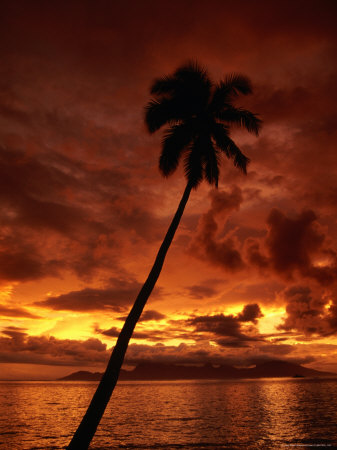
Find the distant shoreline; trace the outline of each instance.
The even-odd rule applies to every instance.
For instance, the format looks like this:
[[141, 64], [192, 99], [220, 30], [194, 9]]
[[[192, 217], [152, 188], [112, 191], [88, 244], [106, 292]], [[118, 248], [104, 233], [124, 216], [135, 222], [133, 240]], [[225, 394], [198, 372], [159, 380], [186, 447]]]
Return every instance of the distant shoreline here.
[[[233, 366], [225, 365], [215, 366], [208, 364], [201, 366], [189, 366], [169, 364], [147, 363], [140, 364], [131, 371], [121, 370], [119, 381], [162, 381], [195, 380], [224, 380], [272, 378], [303, 378], [310, 377], [325, 378], [329, 377], [332, 378], [337, 377], [336, 373], [324, 372], [307, 368], [300, 365], [283, 361], [276, 360], [258, 364], [254, 367], [250, 368], [237, 368]], [[56, 381], [99, 381], [103, 374], [98, 372], [93, 373], [84, 371], [78, 371]]]
[[[306, 376], [302, 377], [288, 376], [262, 377], [222, 378], [224, 379], [207, 378], [181, 379], [183, 378], [171, 379], [133, 379], [131, 380], [119, 379], [117, 383], [127, 383], [168, 382], [222, 382], [251, 381], [267, 380], [312, 381], [322, 381], [337, 380], [337, 374], [330, 374], [332, 375], [320, 376]], [[67, 383], [77, 382], [97, 384], [99, 380], [73, 379], [2, 379], [0, 383], [58, 383], [62, 382]]]
[[[240, 379], [247, 380], [275, 378], [304, 379], [308, 378], [327, 379], [332, 379], [337, 378], [337, 373], [325, 372], [307, 368], [297, 364], [278, 360], [258, 364], [254, 367], [248, 368], [238, 368], [228, 365], [213, 366], [212, 364], [206, 364], [202, 366], [188, 366], [173, 364], [151, 363], [141, 363], [132, 370], [126, 370], [122, 369], [119, 377], [119, 381], [133, 381], [137, 382], [144, 381], [212, 381], [231, 380], [235, 381]], [[0, 380], [0, 382], [47, 382], [70, 381], [98, 382], [104, 374], [99, 372], [79, 371], [70, 374], [61, 378], [35, 379], [6, 379]]]

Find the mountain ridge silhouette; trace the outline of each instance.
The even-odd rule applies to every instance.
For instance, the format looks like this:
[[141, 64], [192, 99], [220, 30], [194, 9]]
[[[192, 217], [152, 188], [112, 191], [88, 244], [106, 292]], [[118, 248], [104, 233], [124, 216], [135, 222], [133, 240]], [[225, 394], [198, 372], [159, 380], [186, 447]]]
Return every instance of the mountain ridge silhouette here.
[[[191, 366], [172, 364], [145, 362], [138, 364], [134, 369], [130, 371], [122, 369], [119, 380], [123, 381], [178, 380], [207, 379], [215, 379], [219, 380], [224, 379], [290, 377], [326, 377], [337, 376], [337, 373], [325, 372], [304, 367], [299, 364], [278, 360], [257, 363], [255, 367], [249, 368], [239, 368], [229, 365], [225, 365], [215, 366], [209, 363], [199, 366]], [[60, 381], [99, 381], [103, 374], [99, 372], [79, 371], [58, 379]]]

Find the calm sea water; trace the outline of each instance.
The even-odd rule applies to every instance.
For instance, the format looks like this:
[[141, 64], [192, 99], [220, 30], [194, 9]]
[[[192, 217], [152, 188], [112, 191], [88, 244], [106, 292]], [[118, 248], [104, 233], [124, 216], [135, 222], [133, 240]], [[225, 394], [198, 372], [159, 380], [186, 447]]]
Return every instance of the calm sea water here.
[[[203, 449], [240, 448], [244, 449], [317, 448], [337, 448], [337, 380], [318, 380], [306, 379], [272, 379], [224, 381], [128, 382], [121, 382], [117, 387], [92, 443], [91, 449], [113, 449], [117, 448], [138, 449]], [[96, 383], [88, 382], [0, 382], [0, 448], [9, 450], [22, 449], [61, 449], [65, 447], [76, 428], [94, 392]]]

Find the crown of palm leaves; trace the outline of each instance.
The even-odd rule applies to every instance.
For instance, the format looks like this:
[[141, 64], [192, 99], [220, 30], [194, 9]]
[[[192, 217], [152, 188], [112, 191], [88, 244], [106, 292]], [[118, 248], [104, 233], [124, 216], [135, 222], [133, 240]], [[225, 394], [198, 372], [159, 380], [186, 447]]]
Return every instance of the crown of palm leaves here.
[[172, 75], [159, 78], [154, 81], [150, 91], [154, 98], [146, 106], [145, 122], [151, 134], [164, 126], [168, 126], [164, 134], [159, 162], [159, 168], [163, 175], [167, 177], [175, 171], [183, 155], [184, 161], [185, 176], [193, 188], [197, 187], [204, 178], [212, 185], [218, 187], [220, 161], [222, 152], [233, 161], [235, 166], [245, 173], [249, 159], [241, 151], [229, 136], [229, 126], [234, 125], [244, 128], [249, 132], [258, 135], [262, 122], [255, 114], [242, 108], [238, 108], [233, 105], [233, 101], [240, 95], [248, 95], [253, 91], [249, 78], [243, 75], [234, 73], [227, 76], [216, 85], [212, 82], [206, 70], [195, 62], [188, 62], [176, 70]]

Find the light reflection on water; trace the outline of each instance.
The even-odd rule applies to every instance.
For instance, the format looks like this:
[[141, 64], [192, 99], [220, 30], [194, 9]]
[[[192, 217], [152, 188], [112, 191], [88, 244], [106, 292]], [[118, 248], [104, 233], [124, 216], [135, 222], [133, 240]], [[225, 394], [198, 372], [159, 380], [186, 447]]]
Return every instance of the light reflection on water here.
[[[262, 379], [255, 380], [150, 382], [123, 382], [118, 385], [92, 443], [92, 449], [134, 448], [139, 449], [164, 448], [168, 449], [181, 448], [215, 448], [271, 449], [292, 448], [297, 444], [299, 448], [337, 448], [337, 380], [295, 379]], [[65, 447], [84, 413], [96, 387], [96, 383], [86, 382], [0, 382], [0, 449], [60, 449]]]

